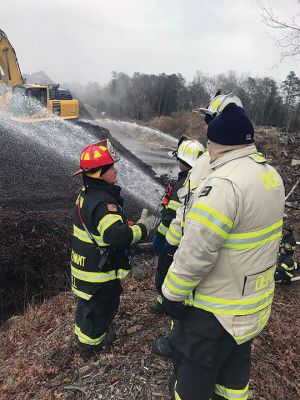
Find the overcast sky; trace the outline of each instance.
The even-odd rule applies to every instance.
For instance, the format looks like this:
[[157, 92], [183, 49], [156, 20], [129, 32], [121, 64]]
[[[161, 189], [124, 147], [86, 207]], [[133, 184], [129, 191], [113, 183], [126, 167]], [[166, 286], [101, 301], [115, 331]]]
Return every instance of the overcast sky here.
[[[274, 45], [269, 35], [277, 33], [261, 23], [255, 0], [1, 0], [0, 27], [7, 35], [16, 51], [22, 73], [31, 73], [42, 70], [58, 83], [76, 81], [83, 83], [96, 81], [104, 85], [109, 79], [113, 70], [131, 75], [136, 71], [157, 74], [164, 72], [168, 74], [180, 72], [189, 82], [197, 70], [213, 75], [233, 70], [239, 73], [248, 73], [254, 76], [270, 76], [279, 81], [283, 80], [291, 69], [300, 75], [300, 61], [287, 60], [275, 67], [280, 60], [280, 50]], [[292, 16], [300, 20], [300, 4], [293, 0], [263, 0], [266, 5], [271, 5], [275, 13], [284, 19], [290, 20]]]

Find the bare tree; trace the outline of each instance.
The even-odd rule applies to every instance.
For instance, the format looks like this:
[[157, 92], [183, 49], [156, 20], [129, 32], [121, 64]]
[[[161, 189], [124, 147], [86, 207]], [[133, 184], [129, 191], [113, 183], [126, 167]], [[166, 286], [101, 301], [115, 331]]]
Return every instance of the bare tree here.
[[[281, 18], [274, 14], [273, 9], [264, 5], [263, 1], [257, 0], [258, 10], [264, 24], [274, 29], [281, 31], [279, 38], [273, 38], [276, 45], [281, 48], [281, 55], [282, 59], [289, 57], [294, 57], [300, 55], [300, 26], [293, 16], [289, 22], [281, 19]], [[295, 1], [300, 4], [300, 0]]]

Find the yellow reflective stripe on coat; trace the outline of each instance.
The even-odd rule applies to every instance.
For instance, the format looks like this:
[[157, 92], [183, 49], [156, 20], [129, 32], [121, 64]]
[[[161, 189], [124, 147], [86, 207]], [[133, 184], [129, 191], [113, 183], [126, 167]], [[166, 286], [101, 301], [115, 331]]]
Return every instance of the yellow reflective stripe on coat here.
[[269, 312], [263, 324], [262, 324], [256, 329], [246, 334], [238, 336], [234, 336], [234, 338], [238, 345], [246, 342], [255, 337], [263, 330], [267, 323], [269, 318], [270, 312]]
[[248, 400], [248, 395], [249, 385], [248, 383], [246, 387], [242, 389], [233, 389], [227, 388], [224, 386], [217, 384], [216, 384], [214, 389], [214, 393], [223, 398], [229, 400]]
[[76, 287], [72, 285], [71, 288], [72, 291], [76, 296], [86, 300], [88, 300], [93, 296], [89, 294], [81, 291], [76, 288]]
[[93, 346], [97, 346], [98, 345], [102, 342], [106, 335], [106, 331], [104, 334], [97, 338], [92, 338], [83, 333], [77, 325], [75, 325], [75, 327], [74, 331], [77, 336], [78, 339], [81, 343]]
[[105, 232], [110, 226], [118, 221], [124, 222], [121, 216], [116, 214], [108, 214], [104, 216], [99, 222], [97, 229], [102, 237], [104, 237], [103, 236]]
[[167, 232], [166, 236], [166, 240], [172, 245], [178, 246], [180, 242], [182, 237], [182, 233], [180, 229], [180, 231], [177, 231], [173, 226], [173, 225], [170, 225], [169, 229]]
[[229, 234], [223, 246], [225, 248], [230, 248], [238, 250], [242, 250], [254, 248], [262, 246], [269, 242], [281, 237], [282, 233], [282, 220], [281, 220], [263, 229], [256, 231], [240, 233]]
[[[93, 243], [91, 239], [89, 237], [85, 230], [79, 228], [75, 225], [73, 225], [73, 233], [74, 237], [75, 237], [81, 241], [85, 242], [86, 243]], [[104, 246], [108, 246], [110, 245], [106, 243], [102, 240], [101, 236], [93, 235], [92, 235], [98, 245], [104, 247]]]
[[142, 231], [140, 227], [141, 226], [136, 225], [132, 225], [130, 228], [132, 231], [133, 238], [132, 239], [131, 244], [138, 242], [141, 239], [142, 235]]
[[167, 209], [170, 209], [175, 211], [175, 213], [181, 204], [180, 202], [174, 200], [170, 200], [167, 206]]
[[281, 266], [287, 271], [293, 271], [295, 267], [295, 263], [290, 267], [284, 263], [281, 263]]
[[209, 311], [216, 314], [233, 315], [247, 315], [255, 313], [265, 308], [271, 304], [273, 299], [275, 286], [273, 284], [273, 287], [259, 296], [249, 298], [245, 299], [225, 299], [203, 295], [198, 293], [194, 296], [193, 307], [200, 308]]
[[122, 279], [126, 277], [129, 273], [130, 272], [129, 270], [119, 269], [118, 268], [117, 273], [116, 275], [117, 279]]
[[82, 281], [98, 283], [105, 282], [112, 280], [117, 279], [116, 271], [114, 270], [106, 272], [93, 272], [83, 271], [76, 268], [71, 264], [71, 272], [73, 277]]
[[199, 281], [189, 282], [191, 281], [185, 281], [179, 278], [173, 273], [169, 270], [165, 279], [165, 283], [169, 290], [174, 293], [188, 295], [199, 283]]
[[85, 230], [80, 229], [75, 225], [73, 225], [73, 233], [74, 237], [78, 238], [81, 241], [88, 243], [93, 243], [92, 241], [87, 234]]
[[213, 208], [203, 204], [196, 202], [187, 214], [187, 219], [194, 220], [201, 223], [215, 233], [226, 240], [233, 225], [233, 223], [230, 219]]
[[168, 227], [167, 227], [161, 222], [158, 227], [157, 231], [161, 234], [165, 236], [168, 230]]

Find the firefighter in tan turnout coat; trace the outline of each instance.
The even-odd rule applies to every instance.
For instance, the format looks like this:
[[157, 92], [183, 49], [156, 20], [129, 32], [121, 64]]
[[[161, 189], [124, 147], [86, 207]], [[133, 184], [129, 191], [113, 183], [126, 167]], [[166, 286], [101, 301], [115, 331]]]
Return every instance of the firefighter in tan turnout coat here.
[[284, 207], [284, 189], [281, 177], [266, 161], [262, 154], [255, 148], [253, 126], [242, 108], [235, 104], [228, 104], [222, 112], [209, 122], [207, 133], [211, 161], [209, 175], [195, 192], [192, 205], [186, 216], [183, 236], [163, 285], [163, 305], [168, 313], [179, 320], [178, 327], [170, 339], [174, 352], [174, 379], [170, 379], [172, 395], [178, 400], [202, 400], [247, 399], [250, 368], [251, 339], [260, 333], [269, 319], [274, 291], [274, 275], [278, 248], [281, 236]]

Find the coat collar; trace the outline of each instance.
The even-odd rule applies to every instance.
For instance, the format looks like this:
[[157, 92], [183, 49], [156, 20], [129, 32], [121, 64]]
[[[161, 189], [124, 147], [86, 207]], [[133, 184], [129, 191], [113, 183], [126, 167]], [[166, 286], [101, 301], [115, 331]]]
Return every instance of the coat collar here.
[[104, 181], [100, 179], [95, 179], [90, 177], [84, 176], [84, 180], [83, 178], [85, 190], [88, 191], [89, 188], [93, 188], [97, 190], [101, 190], [106, 192], [110, 194], [122, 208], [123, 206], [123, 199], [121, 196], [121, 188], [117, 185], [113, 184], [109, 184]]
[[257, 149], [255, 145], [251, 145], [244, 148], [236, 150], [231, 151], [221, 157], [216, 159], [215, 161], [210, 164], [210, 169], [214, 170], [233, 160], [250, 155], [250, 154], [257, 153]]

